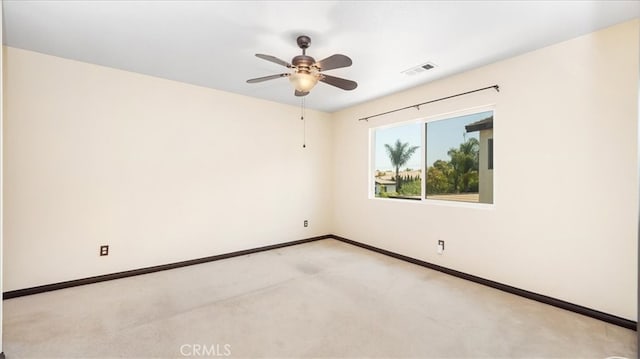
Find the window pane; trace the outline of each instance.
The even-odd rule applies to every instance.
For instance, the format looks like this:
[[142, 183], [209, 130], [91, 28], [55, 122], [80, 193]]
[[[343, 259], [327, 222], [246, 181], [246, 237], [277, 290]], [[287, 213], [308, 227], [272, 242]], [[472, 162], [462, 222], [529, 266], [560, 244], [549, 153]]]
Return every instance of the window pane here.
[[485, 112], [430, 122], [426, 124], [426, 198], [431, 199], [487, 203], [493, 203], [493, 111]]
[[422, 196], [421, 164], [422, 153], [420, 148], [422, 123], [415, 123], [396, 127], [376, 129], [374, 133], [375, 157], [373, 178], [376, 197], [410, 199], [420, 200]]

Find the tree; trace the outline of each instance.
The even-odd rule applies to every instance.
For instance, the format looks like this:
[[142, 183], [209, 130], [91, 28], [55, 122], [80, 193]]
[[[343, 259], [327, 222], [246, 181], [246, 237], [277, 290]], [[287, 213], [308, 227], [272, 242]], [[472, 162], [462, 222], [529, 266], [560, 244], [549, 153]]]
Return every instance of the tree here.
[[435, 194], [452, 193], [455, 191], [453, 187], [453, 168], [449, 162], [442, 160], [436, 160], [427, 170], [427, 194]]
[[479, 166], [479, 141], [475, 138], [471, 138], [460, 144], [458, 149], [452, 148], [447, 152], [451, 159], [450, 163], [453, 168], [452, 176], [454, 191], [457, 192], [472, 192], [471, 184], [477, 183], [477, 179]]
[[409, 182], [404, 182], [401, 189], [399, 190], [398, 194], [405, 196], [418, 197], [420, 197], [421, 193], [421, 182], [419, 181], [407, 181]]
[[401, 183], [402, 181], [399, 175], [399, 168], [407, 163], [413, 154], [420, 146], [409, 146], [409, 143], [402, 143], [398, 138], [393, 147], [391, 145], [387, 144], [384, 145], [386, 149], [392, 165], [395, 167], [395, 172], [396, 190], [398, 191], [401, 187]]

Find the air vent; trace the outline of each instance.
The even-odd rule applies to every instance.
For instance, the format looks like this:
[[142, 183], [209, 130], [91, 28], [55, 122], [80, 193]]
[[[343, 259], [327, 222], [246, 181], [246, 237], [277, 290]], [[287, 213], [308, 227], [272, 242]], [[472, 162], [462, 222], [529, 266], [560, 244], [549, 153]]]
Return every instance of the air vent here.
[[435, 67], [433, 64], [429, 63], [422, 65], [421, 67], [426, 70], [429, 70]]
[[436, 65], [430, 62], [427, 62], [427, 63], [411, 68], [401, 72], [402, 73], [406, 75], [411, 76], [430, 70], [436, 67]]

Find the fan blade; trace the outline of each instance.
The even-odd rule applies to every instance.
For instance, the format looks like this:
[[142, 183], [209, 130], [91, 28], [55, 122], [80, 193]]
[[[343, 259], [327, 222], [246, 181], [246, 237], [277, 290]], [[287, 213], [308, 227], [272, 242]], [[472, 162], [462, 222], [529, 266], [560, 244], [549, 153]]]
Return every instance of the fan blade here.
[[256, 78], [250, 79], [245, 82], [249, 83], [257, 83], [282, 77], [285, 77], [291, 75], [288, 73], [281, 73], [283, 74], [279, 74], [267, 76]]
[[335, 54], [331, 56], [320, 61], [315, 64], [322, 71], [324, 71], [339, 68], [348, 67], [352, 65], [352, 60], [348, 57], [344, 55], [340, 54]]
[[270, 55], [260, 54], [255, 54], [255, 56], [268, 61], [284, 66], [288, 68], [292, 68], [292, 65], [285, 61]]
[[353, 81], [345, 79], [327, 75], [323, 74], [321, 74], [319, 80], [330, 85], [340, 88], [344, 90], [352, 90], [356, 88], [357, 87], [357, 83]]
[[309, 92], [304, 92], [296, 90], [295, 91], [295, 96], [300, 97], [305, 96], [309, 94]]

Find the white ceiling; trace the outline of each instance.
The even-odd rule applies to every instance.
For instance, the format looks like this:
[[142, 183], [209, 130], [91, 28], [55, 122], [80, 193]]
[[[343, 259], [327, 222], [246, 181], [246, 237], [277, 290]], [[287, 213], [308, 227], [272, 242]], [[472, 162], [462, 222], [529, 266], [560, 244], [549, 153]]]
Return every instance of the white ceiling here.
[[[340, 52], [352, 58], [353, 67], [328, 71], [332, 75], [358, 81], [359, 87], [347, 92], [320, 82], [305, 99], [308, 107], [330, 112], [568, 39], [637, 17], [640, 13], [640, 1], [296, 1], [45, 1], [3, 0], [4, 44], [15, 47], [236, 93], [292, 105], [300, 103], [286, 77], [257, 84], [246, 84], [248, 78], [287, 72], [285, 68], [255, 57], [255, 53], [269, 54], [290, 62], [293, 56], [301, 53], [295, 42], [298, 35], [309, 35], [313, 41], [307, 53], [318, 60]], [[402, 75], [401, 71], [428, 62], [436, 63], [435, 69], [413, 76]]]

